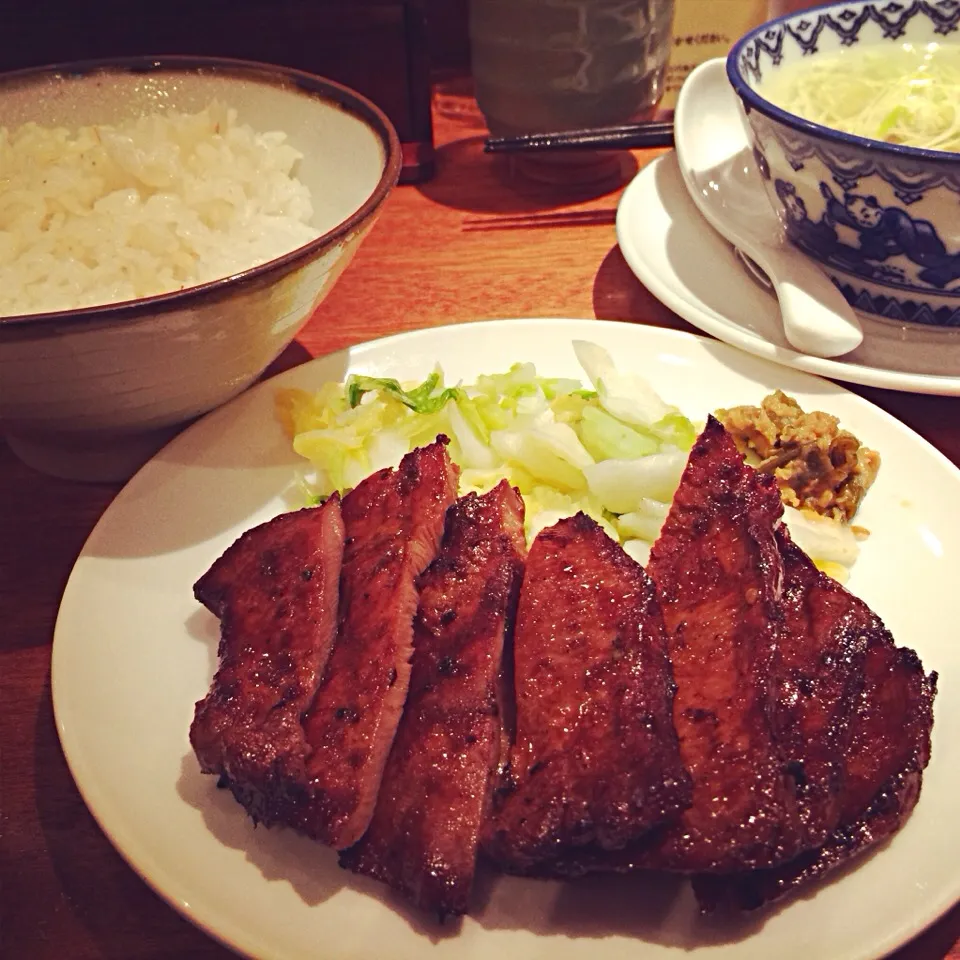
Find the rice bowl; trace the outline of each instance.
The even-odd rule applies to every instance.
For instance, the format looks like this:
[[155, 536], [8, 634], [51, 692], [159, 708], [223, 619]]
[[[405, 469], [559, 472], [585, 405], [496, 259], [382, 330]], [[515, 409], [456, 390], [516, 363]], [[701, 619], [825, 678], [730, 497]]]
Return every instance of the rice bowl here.
[[259, 131], [282, 130], [299, 155], [296, 176], [310, 193], [313, 210], [308, 224], [317, 237], [259, 264], [181, 289], [105, 305], [0, 317], [0, 422], [14, 452], [36, 468], [62, 476], [96, 480], [125, 478], [186, 422], [226, 401], [249, 385], [291, 340], [326, 296], [373, 223], [398, 178], [401, 159], [396, 131], [380, 110], [360, 95], [335, 83], [296, 70], [230, 60], [184, 57], [141, 58], [18, 71], [0, 78], [0, 126], [16, 129], [31, 121], [47, 128], [112, 124], [167, 108], [194, 114], [216, 101], [236, 109], [238, 122]]

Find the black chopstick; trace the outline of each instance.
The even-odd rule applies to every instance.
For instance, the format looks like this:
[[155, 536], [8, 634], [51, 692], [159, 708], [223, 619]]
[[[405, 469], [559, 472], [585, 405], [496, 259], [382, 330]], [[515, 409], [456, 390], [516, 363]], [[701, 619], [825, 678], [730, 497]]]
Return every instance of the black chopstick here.
[[606, 127], [532, 134], [515, 137], [491, 137], [484, 141], [484, 153], [516, 152], [529, 150], [598, 149], [631, 149], [647, 147], [674, 146], [673, 125], [672, 121], [652, 121]]

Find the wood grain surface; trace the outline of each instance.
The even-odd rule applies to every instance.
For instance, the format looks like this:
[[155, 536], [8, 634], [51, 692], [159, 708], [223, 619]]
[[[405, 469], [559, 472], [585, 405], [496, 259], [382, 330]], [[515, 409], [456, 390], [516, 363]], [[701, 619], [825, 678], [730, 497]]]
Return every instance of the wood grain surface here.
[[[115, 485], [82, 485], [43, 477], [24, 466], [0, 443], [0, 912], [0, 958], [22, 960], [213, 960], [231, 955], [154, 895], [115, 852], [83, 804], [63, 759], [54, 725], [49, 686], [51, 639], [60, 595], [79, 549], [118, 489]], [[614, 216], [622, 185], [655, 154], [625, 154], [615, 157], [601, 186], [551, 188], [534, 183], [507, 158], [482, 155], [482, 129], [472, 125], [470, 104], [445, 102], [436, 117], [439, 148], [436, 180], [426, 185], [397, 188], [381, 219], [327, 301], [276, 365], [277, 369], [388, 333], [494, 317], [549, 316], [608, 319], [691, 330], [647, 293], [631, 274], [616, 246]], [[957, 400], [862, 389], [858, 391], [905, 422], [960, 464], [960, 420]], [[898, 960], [960, 960], [960, 907], [895, 955]]]

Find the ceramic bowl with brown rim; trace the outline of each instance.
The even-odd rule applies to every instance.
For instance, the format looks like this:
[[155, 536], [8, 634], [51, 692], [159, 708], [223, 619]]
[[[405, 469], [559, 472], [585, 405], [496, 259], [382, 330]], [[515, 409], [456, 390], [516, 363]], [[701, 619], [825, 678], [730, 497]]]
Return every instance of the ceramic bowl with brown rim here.
[[230, 399], [252, 383], [292, 340], [330, 291], [375, 220], [399, 176], [401, 157], [397, 134], [384, 114], [361, 95], [329, 80], [287, 68], [222, 59], [175, 57], [140, 58], [39, 68], [0, 76], [0, 127], [14, 130], [31, 121], [43, 127], [81, 127], [116, 123], [169, 108], [189, 115], [217, 101], [236, 111], [237, 121], [258, 132], [281, 131], [301, 155], [292, 173], [310, 192], [313, 211], [309, 224], [319, 235], [294, 249], [226, 277], [143, 298], [73, 309], [0, 316], [0, 426], [15, 454], [38, 470], [72, 479], [117, 480], [128, 476], [182, 425]]

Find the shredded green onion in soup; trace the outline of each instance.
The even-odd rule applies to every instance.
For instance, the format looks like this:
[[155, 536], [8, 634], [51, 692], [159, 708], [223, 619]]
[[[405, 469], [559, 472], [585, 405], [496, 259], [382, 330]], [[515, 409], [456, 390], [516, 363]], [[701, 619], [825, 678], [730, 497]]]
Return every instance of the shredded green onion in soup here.
[[851, 134], [907, 146], [960, 152], [960, 45], [930, 43], [921, 45], [905, 44], [899, 47], [854, 49], [830, 56], [816, 56], [775, 70], [759, 92], [777, 106], [810, 121]]

